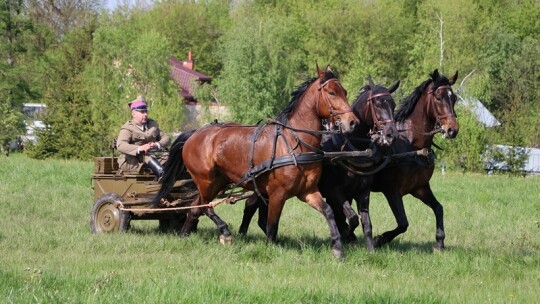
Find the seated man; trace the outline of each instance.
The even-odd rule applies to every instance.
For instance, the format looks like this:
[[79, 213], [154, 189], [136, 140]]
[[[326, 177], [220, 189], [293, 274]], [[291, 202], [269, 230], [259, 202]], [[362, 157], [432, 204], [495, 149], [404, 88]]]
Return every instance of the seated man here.
[[170, 137], [159, 129], [158, 123], [154, 120], [148, 118], [148, 110], [146, 101], [140, 96], [136, 99], [128, 104], [131, 110], [132, 119], [124, 124], [121, 128], [117, 141], [117, 149], [121, 154], [118, 159], [119, 168], [123, 171], [135, 171], [139, 172], [144, 163], [159, 179], [163, 174], [163, 167], [152, 151], [167, 147], [170, 143]]

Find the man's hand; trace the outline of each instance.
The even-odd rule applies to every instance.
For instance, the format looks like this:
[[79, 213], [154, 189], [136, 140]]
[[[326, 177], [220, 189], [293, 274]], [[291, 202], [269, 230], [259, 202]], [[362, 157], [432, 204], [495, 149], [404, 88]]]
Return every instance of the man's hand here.
[[154, 142], [150, 142], [150, 143], [145, 144], [140, 147], [140, 150], [146, 152], [148, 152], [150, 150], [157, 149], [159, 148], [158, 144]]

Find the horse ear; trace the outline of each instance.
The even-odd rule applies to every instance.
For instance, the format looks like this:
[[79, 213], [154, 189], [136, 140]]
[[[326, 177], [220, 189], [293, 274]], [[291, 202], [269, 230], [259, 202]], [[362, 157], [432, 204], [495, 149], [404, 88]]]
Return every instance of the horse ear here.
[[324, 72], [319, 68], [318, 64], [316, 64], [317, 73], [319, 78], [322, 78], [324, 76]]
[[332, 69], [331, 69], [330, 65], [327, 65], [326, 70], [326, 72], [330, 72], [333, 73]]
[[456, 71], [454, 75], [455, 76], [452, 76], [449, 80], [450, 85], [452, 85], [457, 81], [458, 75], [458, 71]]
[[438, 69], [435, 69], [431, 75], [432, 79], [432, 80], [436, 80], [440, 77], [439, 74]]
[[371, 77], [371, 75], [368, 75], [368, 79], [369, 85], [372, 90], [375, 89], [376, 86], [375, 85]]
[[392, 93], [397, 90], [400, 84], [400, 80], [397, 81], [397, 82], [392, 85], [388, 88], [389, 92]]

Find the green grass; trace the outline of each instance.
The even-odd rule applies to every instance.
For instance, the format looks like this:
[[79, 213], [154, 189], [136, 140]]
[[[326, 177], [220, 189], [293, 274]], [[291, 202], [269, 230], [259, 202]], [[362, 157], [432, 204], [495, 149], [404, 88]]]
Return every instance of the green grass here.
[[[448, 251], [433, 253], [431, 247], [435, 240], [435, 222], [431, 210], [409, 195], [405, 201], [410, 226], [408, 231], [386, 247], [370, 255], [364, 248], [361, 231], [361, 247], [346, 246], [346, 260], [340, 263], [330, 253], [328, 228], [322, 216], [305, 204], [293, 199], [286, 204], [280, 224], [280, 245], [267, 245], [254, 220], [247, 237], [242, 238], [236, 235], [234, 245], [222, 246], [217, 241], [218, 231], [208, 218], [201, 218], [198, 233], [187, 238], [157, 232], [157, 221], [133, 221], [131, 232], [93, 236], [88, 228], [93, 200], [90, 177], [94, 165], [90, 162], [49, 160], [39, 161], [16, 154], [0, 160], [0, 301], [4, 303], [536, 303], [540, 293], [540, 177], [524, 178], [451, 173], [434, 175], [431, 186], [445, 208], [446, 244]], [[394, 219], [381, 194], [373, 194], [371, 213], [375, 235], [395, 227]], [[242, 216], [243, 202], [235, 205], [220, 205], [215, 209], [236, 233]]]

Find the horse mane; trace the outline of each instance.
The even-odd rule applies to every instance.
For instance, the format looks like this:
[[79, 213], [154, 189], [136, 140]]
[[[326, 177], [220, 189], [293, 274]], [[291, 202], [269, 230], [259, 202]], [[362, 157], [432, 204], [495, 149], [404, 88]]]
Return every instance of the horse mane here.
[[371, 89], [371, 86], [368, 84], [362, 87], [361, 87], [354, 101], [354, 103], [355, 103], [359, 102], [364, 95]]
[[426, 80], [419, 86], [407, 97], [400, 102], [400, 106], [395, 112], [394, 117], [396, 122], [403, 122], [407, 117], [411, 115], [418, 101], [422, 95], [427, 86], [433, 82], [434, 88], [438, 88], [440, 86], [449, 84], [448, 78], [439, 74], [437, 70], [430, 74], [430, 79]]
[[366, 84], [368, 85], [363, 86], [359, 91], [356, 98], [354, 100], [352, 107], [355, 108], [355, 105], [364, 100], [367, 100], [367, 96], [365, 96], [369, 93], [370, 89], [373, 95], [380, 93], [386, 89], [385, 87], [379, 84], [380, 85], [374, 85], [373, 89], [370, 84]]
[[[303, 83], [296, 87], [296, 88], [291, 94], [291, 99], [287, 107], [283, 109], [277, 117], [276, 120], [284, 124], [288, 124], [288, 115], [291, 113], [298, 103], [298, 102], [307, 89], [314, 81], [318, 79], [318, 77], [315, 77], [306, 79]], [[323, 78], [321, 80], [321, 84], [328, 80], [333, 78], [337, 78], [336, 74], [331, 71], [326, 71]]]

